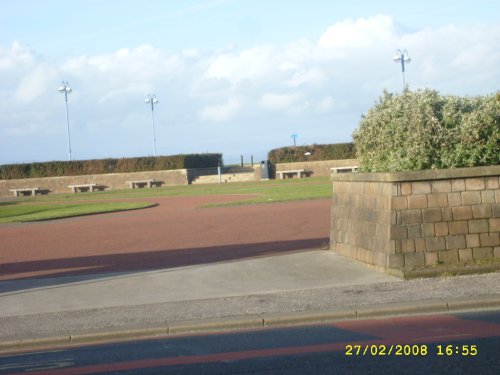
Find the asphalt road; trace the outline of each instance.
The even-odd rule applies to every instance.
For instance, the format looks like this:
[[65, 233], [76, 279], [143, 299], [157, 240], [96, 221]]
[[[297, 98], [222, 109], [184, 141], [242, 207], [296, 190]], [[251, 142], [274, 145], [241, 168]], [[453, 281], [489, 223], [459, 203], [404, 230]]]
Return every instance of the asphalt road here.
[[28, 372], [32, 374], [89, 374], [93, 373], [168, 374], [320, 374], [365, 373], [377, 374], [406, 373], [425, 374], [442, 373], [465, 374], [497, 374], [500, 367], [500, 310], [443, 315], [407, 316], [377, 319], [342, 321], [330, 324], [185, 336], [99, 345], [59, 348], [42, 351], [7, 354], [0, 357], [0, 374]]

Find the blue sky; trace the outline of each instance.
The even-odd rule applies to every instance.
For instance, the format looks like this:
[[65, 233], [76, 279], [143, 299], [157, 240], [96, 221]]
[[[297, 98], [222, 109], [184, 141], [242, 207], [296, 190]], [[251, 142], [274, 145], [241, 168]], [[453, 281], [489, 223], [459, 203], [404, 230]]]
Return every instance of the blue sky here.
[[84, 0], [0, 0], [0, 164], [8, 163], [68, 159], [64, 97], [56, 91], [62, 80], [68, 80], [74, 92], [68, 96], [73, 159], [79, 159], [152, 155], [151, 112], [142, 102], [148, 93], [156, 94], [160, 102], [155, 110], [158, 154], [205, 152], [223, 152], [226, 163], [237, 162], [240, 156], [262, 160], [270, 149], [293, 144], [290, 134], [298, 134], [297, 144], [348, 142], [361, 117], [385, 90], [402, 91], [401, 68], [391, 60], [397, 49], [407, 49], [412, 60], [406, 70], [406, 80], [411, 89], [430, 87], [446, 94], [473, 96], [497, 92], [500, 81], [500, 3], [496, 0], [412, 2], [384, 1], [204, 0], [178, 1]]

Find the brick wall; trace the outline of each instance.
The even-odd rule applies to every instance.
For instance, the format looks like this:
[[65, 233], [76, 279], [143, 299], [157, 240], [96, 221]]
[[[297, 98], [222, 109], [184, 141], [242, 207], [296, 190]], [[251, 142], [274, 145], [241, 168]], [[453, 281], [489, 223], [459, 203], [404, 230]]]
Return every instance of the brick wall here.
[[73, 185], [93, 183], [103, 186], [108, 190], [123, 189], [128, 188], [127, 181], [153, 179], [164, 182], [162, 186], [167, 185], [185, 185], [188, 183], [186, 169], [174, 170], [112, 174], [88, 175], [39, 178], [4, 180], [0, 180], [0, 196], [6, 197], [14, 195], [9, 189], [38, 187], [46, 193], [70, 193], [69, 185]]
[[450, 265], [464, 263], [485, 258], [500, 258], [500, 166], [447, 170], [438, 170], [407, 173], [364, 173], [333, 175], [333, 196], [331, 230], [331, 249], [343, 255], [386, 269], [403, 269], [432, 267], [438, 264]]

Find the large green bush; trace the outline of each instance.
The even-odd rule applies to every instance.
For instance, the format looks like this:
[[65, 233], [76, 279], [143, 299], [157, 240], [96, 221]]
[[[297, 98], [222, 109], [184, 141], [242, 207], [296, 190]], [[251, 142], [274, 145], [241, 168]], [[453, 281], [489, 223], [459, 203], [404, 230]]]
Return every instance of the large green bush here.
[[302, 146], [284, 147], [272, 150], [268, 154], [268, 159], [273, 163], [284, 163], [308, 161], [313, 161], [334, 160], [355, 158], [355, 149], [353, 143], [342, 143], [338, 144], [327, 144], [321, 145], [315, 144], [307, 146]]
[[426, 89], [417, 91], [406, 91], [399, 95], [384, 92], [378, 102], [363, 116], [358, 129], [353, 134], [360, 166], [363, 171], [406, 171], [439, 168], [469, 167], [500, 164], [500, 102], [497, 95], [471, 97], [440, 96], [438, 92]]
[[112, 173], [124, 173], [146, 171], [204, 168], [216, 167], [222, 159], [222, 154], [216, 153], [198, 154], [132, 158], [112, 159], [87, 160], [79, 161], [56, 161], [39, 163], [19, 164], [4, 165], [0, 166], [0, 179], [15, 179], [40, 177], [69, 176]]

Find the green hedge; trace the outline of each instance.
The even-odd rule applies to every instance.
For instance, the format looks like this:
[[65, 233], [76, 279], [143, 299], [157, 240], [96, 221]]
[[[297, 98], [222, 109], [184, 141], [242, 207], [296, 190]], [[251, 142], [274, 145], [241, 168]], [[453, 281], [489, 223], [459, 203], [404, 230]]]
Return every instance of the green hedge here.
[[108, 159], [73, 161], [57, 161], [37, 163], [4, 165], [0, 166], [0, 179], [14, 179], [44, 177], [86, 175], [112, 173], [125, 173], [147, 171], [204, 168], [216, 167], [222, 159], [222, 154], [216, 153], [206, 154], [197, 154], [151, 157], [124, 158], [120, 159]]
[[440, 168], [450, 168], [495, 165], [500, 164], [500, 99], [498, 94], [494, 95], [471, 97], [441, 96], [437, 91], [427, 90], [407, 91], [399, 95], [384, 92], [378, 102], [363, 116], [358, 129], [353, 134], [360, 166], [363, 171], [407, 171]]
[[[284, 163], [308, 161], [318, 161], [331, 160], [350, 159], [355, 158], [355, 148], [353, 143], [341, 143], [337, 144], [327, 144], [319, 145], [315, 144], [308, 146], [302, 146], [284, 147], [272, 150], [268, 154], [268, 158], [273, 164], [280, 163]], [[305, 155], [306, 153], [310, 153], [310, 155]]]

